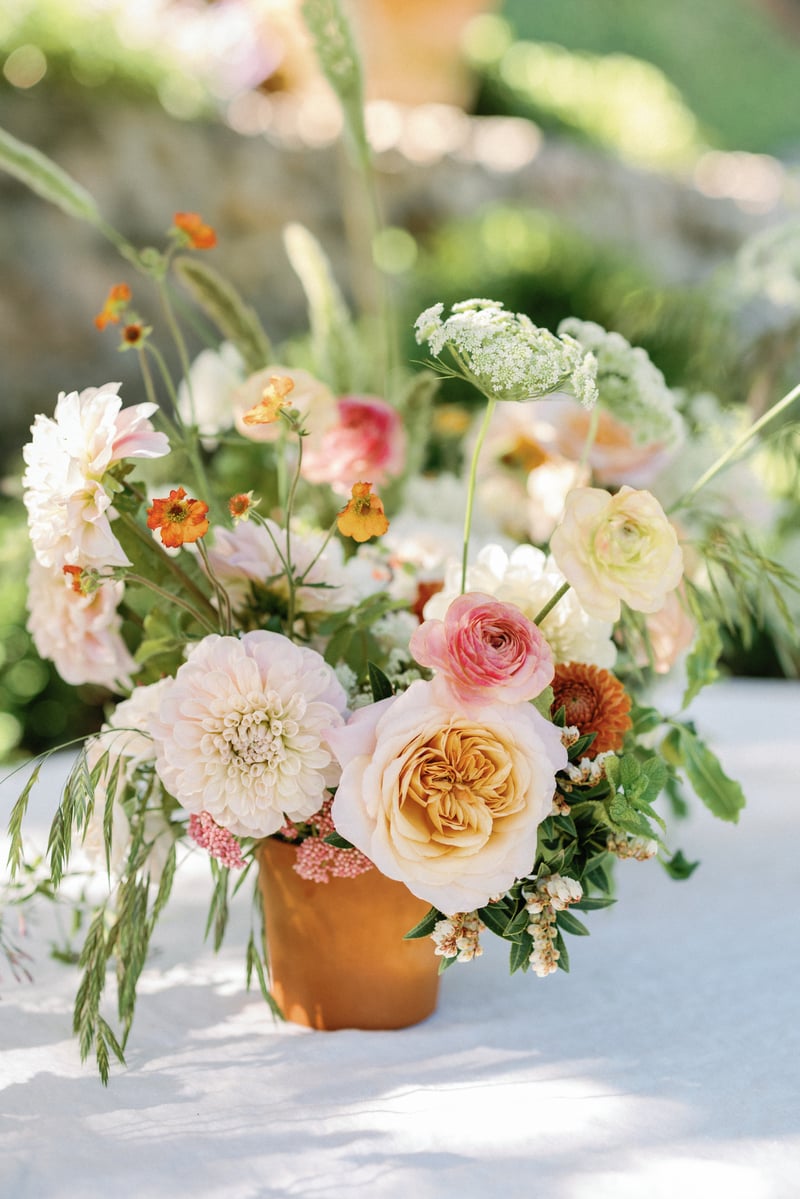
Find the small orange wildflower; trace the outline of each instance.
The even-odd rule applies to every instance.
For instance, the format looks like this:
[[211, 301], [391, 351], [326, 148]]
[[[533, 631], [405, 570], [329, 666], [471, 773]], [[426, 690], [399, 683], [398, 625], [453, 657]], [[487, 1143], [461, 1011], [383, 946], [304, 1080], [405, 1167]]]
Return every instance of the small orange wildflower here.
[[185, 235], [192, 247], [200, 250], [213, 248], [217, 242], [215, 230], [203, 221], [199, 214], [191, 212], [179, 212], [174, 215], [174, 225], [181, 233]]
[[187, 499], [185, 489], [181, 487], [176, 490], [171, 490], [168, 499], [156, 499], [147, 511], [147, 526], [152, 530], [159, 529], [162, 543], [171, 548], [177, 548], [188, 542], [193, 542], [203, 537], [208, 530], [209, 523], [206, 517], [208, 506], [205, 502], [194, 499]]
[[76, 565], [64, 565], [62, 569], [64, 574], [70, 581], [71, 590], [77, 594], [83, 594], [83, 590], [81, 578], [83, 573], [83, 568]]
[[111, 323], [115, 324], [119, 323], [122, 312], [127, 305], [131, 298], [131, 290], [127, 284], [115, 284], [109, 292], [101, 312], [95, 316], [94, 321], [97, 328], [102, 331]]
[[229, 498], [228, 505], [230, 515], [237, 524], [239, 520], [247, 520], [250, 514], [250, 510], [255, 507], [259, 501], [253, 499], [253, 490], [246, 493], [239, 493]]
[[125, 345], [134, 347], [141, 344], [144, 339], [146, 330], [141, 322], [132, 322], [125, 326], [122, 333], [122, 339]]
[[389, 522], [385, 515], [382, 501], [377, 495], [371, 492], [371, 482], [355, 483], [351, 490], [352, 497], [337, 516], [337, 525], [340, 532], [345, 536], [351, 537], [358, 542], [364, 542], [372, 537], [384, 534], [389, 529]]
[[294, 389], [295, 383], [289, 376], [271, 376], [268, 386], [264, 390], [258, 402], [242, 416], [242, 421], [248, 425], [256, 425], [274, 423], [279, 417], [281, 410], [289, 406], [288, 394]]
[[583, 752], [585, 756], [592, 758], [603, 752], [620, 749], [623, 745], [624, 733], [633, 726], [629, 715], [631, 701], [621, 682], [607, 670], [583, 663], [573, 662], [565, 664], [556, 664], [553, 682], [554, 697], [550, 712], [554, 714], [563, 706], [567, 725], [577, 726], [582, 735], [596, 733], [595, 741]]

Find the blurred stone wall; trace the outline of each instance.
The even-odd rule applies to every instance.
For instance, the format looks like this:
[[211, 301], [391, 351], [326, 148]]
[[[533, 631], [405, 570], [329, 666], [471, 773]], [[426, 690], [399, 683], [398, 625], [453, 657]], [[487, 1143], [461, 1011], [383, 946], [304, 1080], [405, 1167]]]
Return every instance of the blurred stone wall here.
[[[320, 135], [312, 147], [298, 135], [299, 122], [264, 97], [264, 109], [238, 121], [240, 132], [224, 124], [179, 123], [154, 105], [96, 98], [73, 91], [42, 102], [32, 94], [0, 91], [0, 125], [50, 155], [94, 195], [105, 217], [137, 245], [160, 244], [175, 210], [198, 210], [218, 231], [221, 246], [209, 254], [257, 308], [275, 341], [304, 326], [304, 301], [284, 253], [280, 232], [293, 219], [308, 225], [325, 247], [345, 292], [362, 296], [368, 290], [367, 273], [357, 274], [361, 199], [340, 149]], [[690, 182], [636, 170], [591, 149], [565, 141], [543, 139], [535, 127], [517, 119], [466, 117], [460, 110], [439, 105], [407, 110], [384, 106], [373, 113], [381, 187], [388, 221], [423, 232], [452, 216], [465, 216], [494, 201], [538, 206], [551, 211], [591, 237], [626, 248], [668, 282], [698, 281], [730, 256], [747, 235], [786, 214], [782, 200], [750, 213], [727, 198], [712, 198]], [[124, 279], [132, 285], [140, 315], [157, 323], [157, 299], [95, 231], [70, 219], [0, 172], [0, 417], [6, 466], [11, 466], [36, 411], [51, 412], [58, 393], [121, 378], [128, 403], [142, 399], [134, 355], [118, 353], [115, 332], [98, 333], [92, 321], [111, 285]], [[357, 241], [347, 247], [348, 224]]]

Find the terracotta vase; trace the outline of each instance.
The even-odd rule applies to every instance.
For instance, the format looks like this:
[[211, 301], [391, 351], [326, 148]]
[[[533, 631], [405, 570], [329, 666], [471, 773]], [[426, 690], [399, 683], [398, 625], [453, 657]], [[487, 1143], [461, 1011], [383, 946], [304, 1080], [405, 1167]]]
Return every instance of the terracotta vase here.
[[418, 1023], [433, 1012], [437, 1004], [439, 960], [428, 937], [404, 942], [403, 935], [423, 918], [430, 905], [412, 895], [402, 884], [388, 879], [375, 868], [354, 878], [331, 879], [327, 884], [302, 879], [293, 869], [297, 847], [268, 837], [259, 848], [259, 884], [264, 905], [267, 953], [273, 994], [287, 1020], [317, 1029], [398, 1029]]

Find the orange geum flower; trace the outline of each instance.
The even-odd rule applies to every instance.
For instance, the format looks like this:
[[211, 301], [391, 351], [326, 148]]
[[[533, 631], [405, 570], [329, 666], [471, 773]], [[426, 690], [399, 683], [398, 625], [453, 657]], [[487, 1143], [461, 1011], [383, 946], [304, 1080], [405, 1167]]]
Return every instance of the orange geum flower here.
[[371, 482], [355, 483], [352, 489], [352, 497], [337, 516], [337, 527], [344, 536], [348, 536], [359, 542], [364, 542], [372, 537], [384, 534], [389, 529], [389, 522], [385, 515], [382, 501], [377, 495], [371, 492]]
[[185, 490], [181, 487], [176, 490], [171, 490], [168, 499], [156, 499], [147, 511], [147, 526], [152, 530], [159, 529], [162, 543], [171, 548], [177, 548], [187, 543], [196, 541], [204, 536], [210, 526], [207, 518], [208, 506], [205, 502], [194, 499], [187, 499]]
[[125, 326], [122, 332], [122, 339], [124, 347], [136, 347], [141, 345], [149, 331], [141, 322], [131, 322]]
[[239, 493], [229, 498], [228, 505], [229, 511], [231, 516], [236, 524], [240, 520], [248, 520], [251, 510], [261, 501], [253, 499], [253, 490], [246, 493]]
[[95, 316], [94, 321], [97, 328], [102, 331], [111, 323], [115, 324], [119, 323], [121, 315], [131, 298], [131, 290], [127, 284], [115, 284], [110, 290], [101, 312]]
[[188, 240], [193, 249], [212, 249], [217, 243], [215, 230], [203, 221], [199, 214], [190, 212], [179, 212], [174, 215], [174, 225]]
[[242, 421], [247, 425], [256, 425], [273, 423], [279, 418], [281, 410], [289, 406], [288, 394], [294, 389], [294, 382], [289, 376], [271, 376], [268, 385], [264, 390], [258, 402], [242, 416]]

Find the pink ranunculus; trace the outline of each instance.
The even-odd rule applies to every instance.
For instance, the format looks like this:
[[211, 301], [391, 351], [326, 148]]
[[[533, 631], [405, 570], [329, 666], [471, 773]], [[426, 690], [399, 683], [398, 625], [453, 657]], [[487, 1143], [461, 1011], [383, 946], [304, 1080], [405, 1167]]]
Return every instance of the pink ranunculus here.
[[454, 693], [465, 703], [494, 702], [515, 703], [533, 699], [552, 681], [555, 666], [550, 648], [537, 626], [516, 606], [479, 592], [472, 592], [457, 597], [449, 606], [443, 620], [429, 619], [417, 628], [411, 638], [410, 647], [412, 654], [421, 665], [435, 669], [446, 677]]
[[528, 703], [483, 705], [465, 710], [443, 679], [413, 682], [406, 692], [356, 711], [346, 725], [328, 730], [328, 741], [343, 767], [331, 813], [337, 830], [368, 857], [385, 876], [402, 881], [411, 892], [449, 915], [478, 909], [530, 872], [535, 858], [539, 825], [551, 810], [556, 772], [566, 767], [567, 757], [558, 729]]
[[401, 472], [405, 461], [406, 441], [400, 418], [396, 410], [384, 400], [372, 396], [344, 395], [337, 400], [338, 421], [316, 444], [305, 447], [302, 469], [303, 477], [312, 483], [328, 483], [339, 493], [348, 494], [353, 484], [366, 477], [378, 488]]

